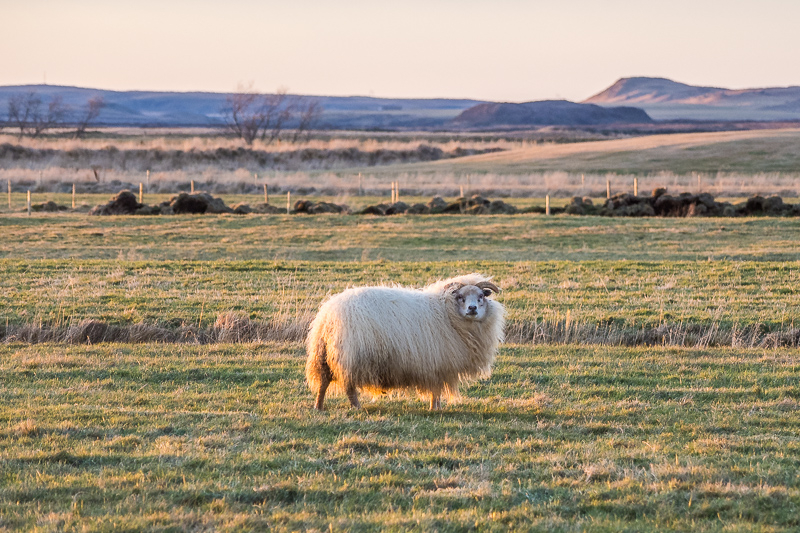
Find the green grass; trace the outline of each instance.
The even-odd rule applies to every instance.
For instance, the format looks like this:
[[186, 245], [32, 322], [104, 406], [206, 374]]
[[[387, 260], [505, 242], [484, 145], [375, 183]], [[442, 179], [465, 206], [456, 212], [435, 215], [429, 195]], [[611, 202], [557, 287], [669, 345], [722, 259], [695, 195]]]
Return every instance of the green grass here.
[[686, 174], [694, 172], [735, 172], [747, 174], [756, 174], [768, 172], [784, 172], [795, 173], [800, 167], [800, 154], [796, 149], [800, 134], [798, 129], [676, 134], [637, 137], [632, 139], [612, 140], [561, 145], [548, 145], [510, 150], [504, 152], [431, 162], [384, 166], [370, 170], [377, 173], [407, 172], [430, 173], [436, 172], [514, 174], [548, 171], [645, 174], [663, 172]]
[[[777, 531], [799, 528], [800, 351], [793, 349], [618, 347], [585, 345], [503, 345], [492, 378], [464, 388], [464, 399], [432, 414], [418, 398], [393, 395], [351, 412], [342, 398], [332, 398], [325, 414], [311, 411], [312, 396], [303, 383], [304, 350], [300, 342], [258, 344], [0, 345], [0, 530], [324, 530]], [[800, 219], [620, 219], [555, 216], [443, 216], [386, 218], [343, 216], [257, 216], [89, 217], [75, 213], [0, 216], [0, 328], [8, 325], [71, 325], [90, 318], [111, 323], [210, 326], [219, 314], [234, 310], [259, 321], [306, 318], [325, 296], [351, 285], [393, 282], [418, 286], [436, 279], [477, 270], [495, 276], [511, 322], [547, 321], [618, 326], [632, 331], [667, 323], [727, 329], [757, 325], [767, 331], [790, 330], [800, 313]]]
[[93, 217], [76, 214], [15, 215], [0, 217], [3, 239], [0, 243], [0, 258], [53, 259], [204, 260], [421, 261], [440, 260], [456, 261], [493, 260], [497, 261], [602, 260], [672, 261], [712, 259], [790, 261], [800, 260], [800, 218], [627, 219], [600, 217], [525, 215], [464, 216], [456, 215], [377, 217], [370, 216], [236, 215], [209, 216]]
[[416, 397], [386, 396], [354, 412], [342, 398], [333, 398], [324, 414], [311, 411], [312, 396], [303, 384], [303, 348], [298, 344], [206, 346], [110, 345], [90, 346], [0, 345], [0, 370], [4, 378], [0, 419], [0, 522], [7, 530], [238, 530], [242, 529], [440, 531], [531, 529], [554, 531], [775, 531], [799, 528], [800, 482], [798, 351], [649, 349], [505, 346], [502, 350], [492, 378], [465, 388], [463, 400], [432, 413]]
[[71, 325], [90, 318], [114, 324], [154, 324], [170, 328], [182, 325], [210, 327], [221, 312], [240, 311], [256, 321], [296, 320], [315, 312], [324, 297], [352, 285], [395, 283], [419, 286], [434, 280], [476, 271], [492, 275], [503, 291], [499, 298], [507, 308], [510, 322], [563, 321], [568, 313], [573, 323], [608, 325], [629, 329], [675, 324], [728, 328], [757, 325], [771, 331], [793, 328], [800, 312], [800, 262], [645, 262], [623, 261], [574, 262], [331, 262], [209, 261], [205, 262], [76, 260], [58, 261], [0, 260], [0, 331], [7, 322], [12, 325]]

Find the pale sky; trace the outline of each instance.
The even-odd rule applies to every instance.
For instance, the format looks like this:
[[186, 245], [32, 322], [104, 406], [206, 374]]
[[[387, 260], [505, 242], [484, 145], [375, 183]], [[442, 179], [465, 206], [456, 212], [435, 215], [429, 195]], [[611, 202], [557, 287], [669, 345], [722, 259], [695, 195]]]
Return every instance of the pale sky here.
[[118, 90], [233, 91], [239, 83], [252, 82], [257, 89], [268, 92], [284, 86], [294, 93], [321, 95], [369, 95], [385, 97], [439, 97], [518, 101], [560, 98], [580, 101], [604, 89], [620, 77], [659, 76], [690, 84], [740, 88], [800, 85], [800, 1], [796, 0], [494, 0], [297, 0], [283, 1], [231, 0], [0, 0], [0, 85], [43, 83]]

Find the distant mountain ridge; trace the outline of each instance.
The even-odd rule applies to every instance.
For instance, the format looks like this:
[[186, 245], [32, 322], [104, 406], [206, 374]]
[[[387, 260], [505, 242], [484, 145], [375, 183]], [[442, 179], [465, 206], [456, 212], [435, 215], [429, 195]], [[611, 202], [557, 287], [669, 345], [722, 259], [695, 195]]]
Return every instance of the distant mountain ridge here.
[[[114, 91], [77, 87], [46, 85], [25, 85], [21, 86], [0, 86], [0, 121], [5, 119], [9, 100], [12, 95], [34, 91], [41, 96], [45, 104], [56, 95], [63, 97], [64, 103], [78, 110], [93, 96], [102, 96], [106, 104], [96, 124], [103, 125], [146, 126], [219, 126], [225, 122], [221, 110], [229, 93], [145, 91]], [[319, 126], [332, 129], [394, 129], [436, 127], [443, 126], [463, 110], [483, 102], [479, 100], [459, 99], [400, 99], [359, 96], [342, 97], [330, 96], [312, 96], [322, 105], [323, 111]]]
[[800, 119], [800, 86], [746, 89], [735, 90], [716, 87], [693, 86], [664, 78], [640, 77], [622, 78], [603, 91], [582, 102], [604, 106], [621, 105], [634, 105], [643, 109], [652, 117], [659, 120], [682, 119], [705, 120], [795, 120]]
[[522, 103], [482, 103], [463, 111], [453, 120], [453, 124], [463, 127], [476, 128], [541, 126], [546, 125], [579, 126], [588, 126], [614, 124], [640, 124], [653, 122], [645, 111], [632, 107], [603, 107], [592, 104], [584, 104], [561, 100], [548, 100]]

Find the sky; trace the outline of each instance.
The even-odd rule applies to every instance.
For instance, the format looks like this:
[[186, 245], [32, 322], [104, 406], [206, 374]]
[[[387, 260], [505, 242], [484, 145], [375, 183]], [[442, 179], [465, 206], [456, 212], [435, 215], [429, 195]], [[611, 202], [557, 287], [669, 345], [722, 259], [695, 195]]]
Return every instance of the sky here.
[[580, 101], [601, 91], [623, 76], [657, 76], [695, 85], [740, 88], [800, 85], [800, 1], [796, 0], [394, 0], [301, 0], [281, 1], [231, 0], [0, 0], [0, 86], [43, 83], [117, 90], [149, 90], [230, 92], [245, 83], [267, 93], [283, 87], [294, 93], [320, 95], [362, 95], [417, 98], [442, 97], [514, 102], [561, 98]]

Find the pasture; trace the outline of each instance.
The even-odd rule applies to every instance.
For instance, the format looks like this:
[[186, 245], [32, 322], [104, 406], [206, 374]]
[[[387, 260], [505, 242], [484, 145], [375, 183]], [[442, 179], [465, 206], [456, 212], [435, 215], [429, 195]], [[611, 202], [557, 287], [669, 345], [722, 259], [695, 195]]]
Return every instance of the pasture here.
[[432, 413], [415, 397], [384, 397], [358, 411], [349, 411], [341, 397], [330, 400], [328, 412], [313, 412], [302, 374], [304, 351], [299, 343], [236, 345], [0, 345], [0, 365], [4, 378], [0, 439], [2, 445], [0, 519], [5, 528], [43, 531], [200, 530], [439, 531], [534, 529], [553, 531], [779, 531], [798, 527], [798, 397], [797, 350], [640, 348], [510, 345], [503, 347], [492, 379], [465, 388], [463, 400]]
[[[16, 190], [13, 209], [0, 208], [0, 400], [0, 529], [12, 531], [229, 531], [271, 529], [279, 531], [507, 531], [780, 531], [800, 528], [799, 417], [800, 220], [792, 218], [639, 219], [532, 215], [364, 216], [215, 215], [93, 218], [83, 213], [20, 213], [23, 195]], [[433, 413], [414, 394], [383, 396], [353, 412], [342, 397], [330, 398], [327, 412], [312, 411], [313, 397], [304, 384], [302, 330], [324, 297], [352, 285], [399, 283], [420, 286], [441, 278], [475, 271], [493, 275], [508, 313], [509, 342], [502, 346], [491, 378], [464, 386], [462, 398]], [[538, 163], [519, 162], [540, 147], [511, 145], [508, 152], [465, 158], [463, 169], [432, 170], [445, 163], [398, 165], [375, 174], [375, 184], [412, 175], [424, 180], [450, 176], [455, 187], [465, 174], [493, 181], [492, 168], [509, 176]], [[37, 332], [77, 331], [90, 320], [120, 328], [148, 327], [193, 333], [174, 343], [144, 336], [131, 343], [72, 335], [69, 342], [38, 342]], [[780, 150], [775, 169], [792, 158], [784, 132], [719, 142], [714, 151], [763, 141]], [[338, 191], [328, 198], [356, 206], [378, 198]], [[35, 196], [68, 206], [70, 195], [43, 187]], [[227, 317], [259, 327], [216, 335]], [[585, 162], [596, 156], [566, 153], [546, 159], [556, 166], [573, 157]], [[251, 193], [227, 192], [226, 203], [257, 199], [257, 187]], [[94, 206], [109, 195], [82, 194], [77, 202]], [[656, 158], [675, 148], [659, 145], [638, 154]], [[542, 205], [538, 198], [508, 200], [516, 206]], [[481, 162], [504, 154], [509, 164]], [[352, 173], [335, 177], [352, 184]], [[309, 183], [324, 175], [307, 172]]]
[[741, 197], [756, 194], [795, 197], [800, 193], [800, 158], [796, 149], [800, 136], [798, 128], [630, 136], [545, 128], [541, 131], [496, 133], [450, 134], [428, 132], [347, 134], [319, 134], [303, 143], [255, 144], [252, 150], [245, 150], [234, 140], [214, 134], [197, 135], [160, 133], [123, 135], [107, 132], [84, 139], [70, 139], [57, 136], [22, 140], [0, 135], [0, 184], [10, 180], [15, 193], [68, 192], [74, 182], [80, 192], [117, 193], [123, 186], [136, 191], [142, 182], [148, 194], [167, 196], [188, 188], [191, 181], [216, 195], [245, 195], [246, 201], [259, 196], [265, 183], [273, 192], [338, 196], [357, 206], [359, 188], [371, 195], [389, 195], [390, 183], [398, 180], [405, 196], [457, 196], [461, 188], [488, 196], [538, 197], [605, 196], [607, 179], [613, 193], [632, 190], [633, 177], [638, 178], [640, 193], [664, 186], [672, 192], [709, 192], [718, 197]]

